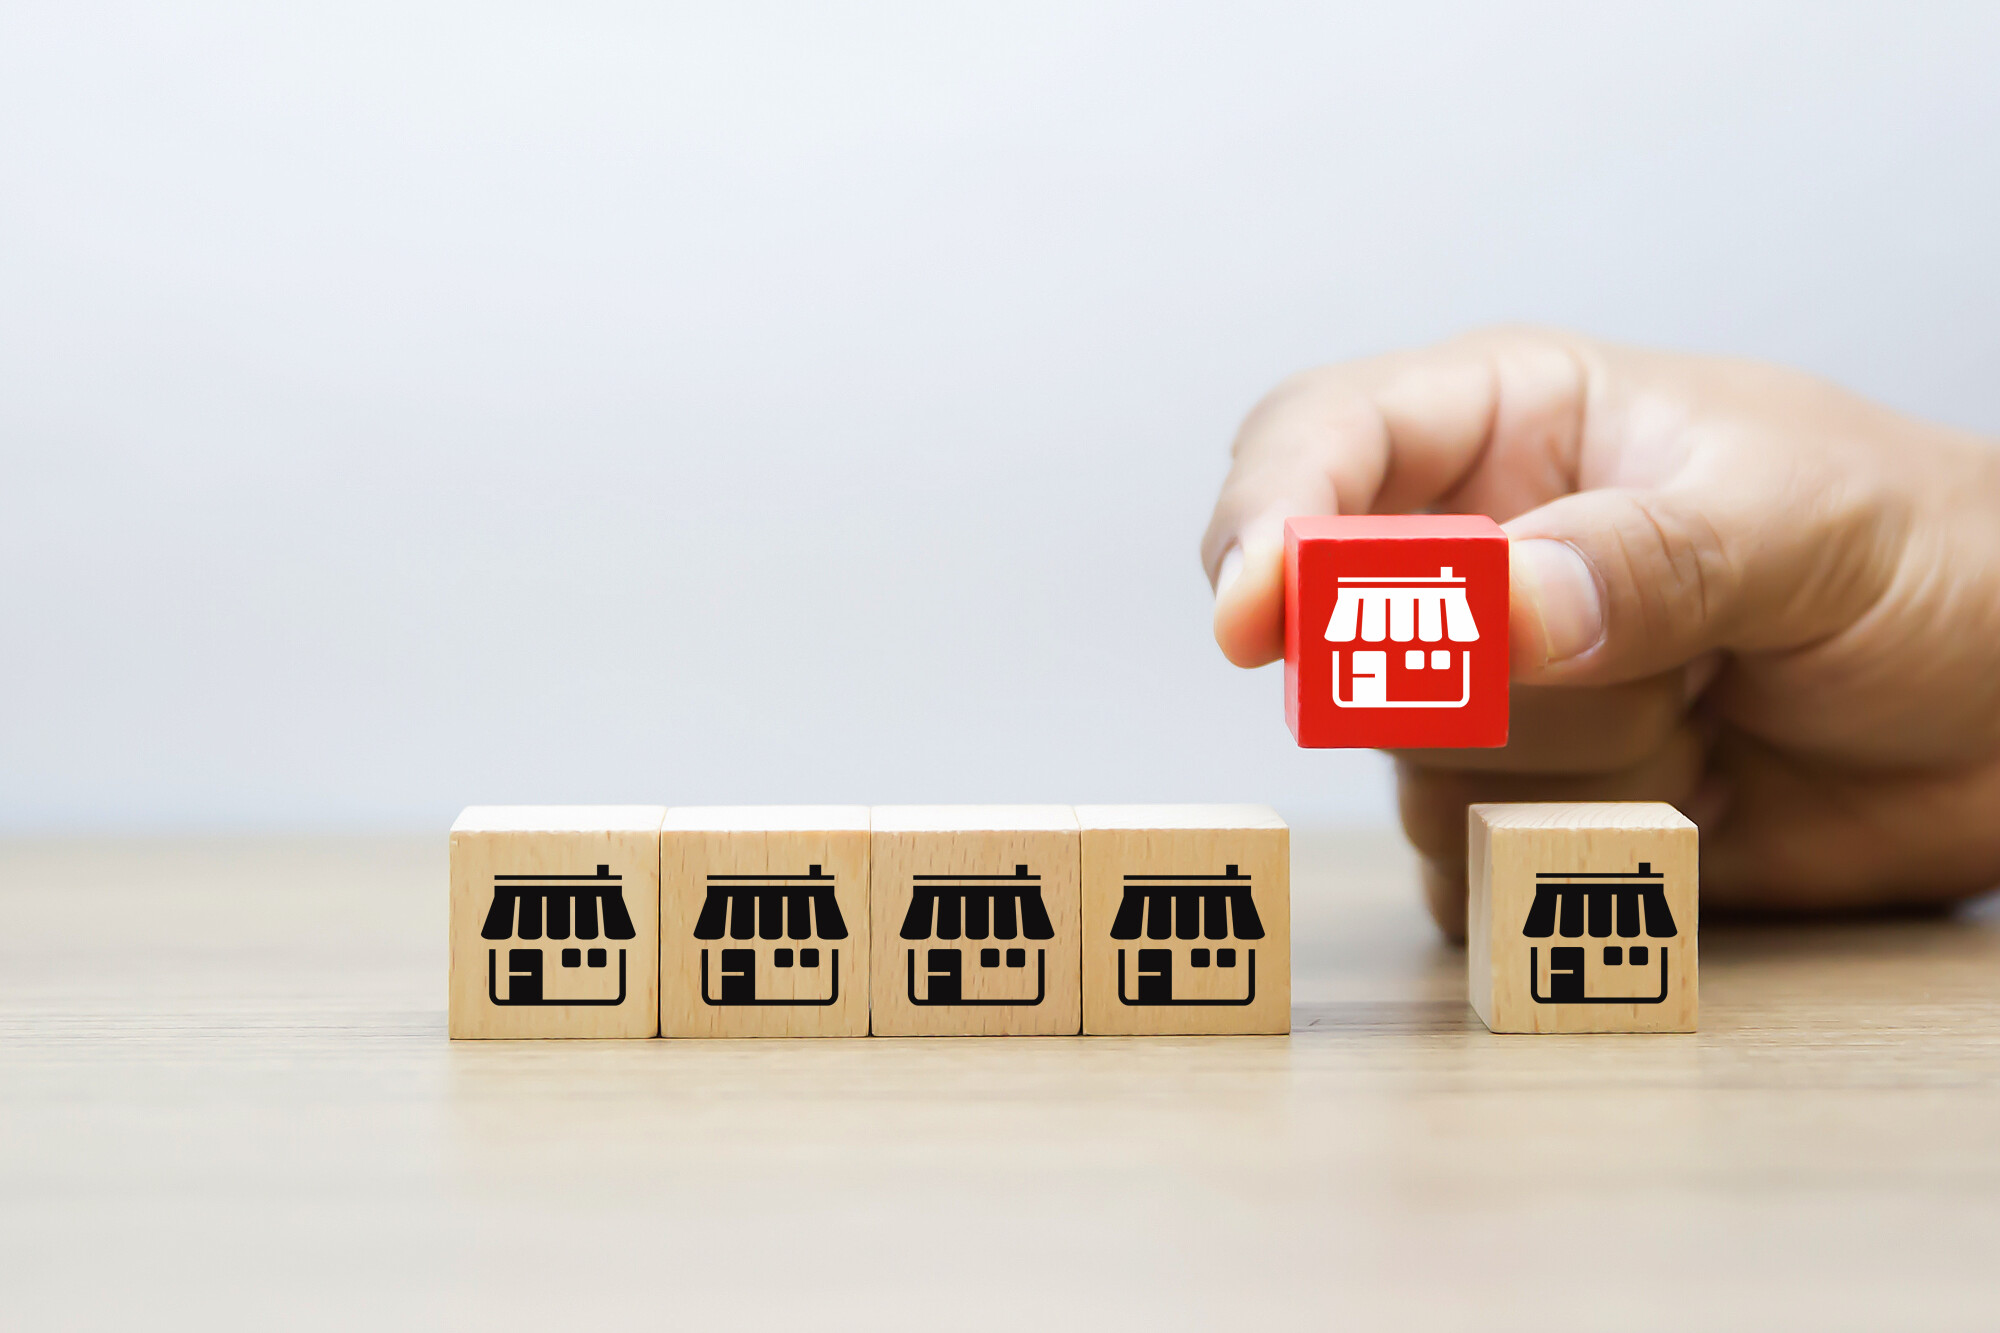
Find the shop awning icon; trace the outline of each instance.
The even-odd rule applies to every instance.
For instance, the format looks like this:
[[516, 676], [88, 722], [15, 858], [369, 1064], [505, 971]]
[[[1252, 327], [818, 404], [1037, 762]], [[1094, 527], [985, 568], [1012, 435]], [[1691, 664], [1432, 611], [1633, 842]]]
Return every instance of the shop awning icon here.
[[1150, 939], [1258, 940], [1264, 938], [1265, 931], [1252, 898], [1249, 877], [1232, 874], [1221, 876], [1126, 876], [1121, 904], [1109, 932], [1112, 939], [1125, 940]]
[[1466, 597], [1465, 583], [1447, 565], [1436, 578], [1340, 578], [1337, 600], [1324, 637], [1331, 642], [1476, 642], [1480, 636]]
[[[1012, 874], [913, 874], [912, 897], [899, 931], [902, 940], [949, 942], [949, 946], [926, 949], [925, 987], [918, 988], [917, 948], [906, 949], [906, 989], [911, 1005], [1037, 1006], [1047, 997], [1047, 950], [1043, 948], [973, 948], [958, 941], [1049, 941], [1056, 935], [1042, 893], [1041, 877], [1019, 863]], [[1032, 952], [1035, 985], [1032, 995], [1003, 984], [995, 994], [990, 982], [978, 984], [986, 993], [976, 994], [971, 974], [997, 968], [1004, 956], [1008, 973], [1027, 967]], [[967, 959], [976, 957], [980, 967], [973, 969]]]
[[[717, 874], [706, 876], [706, 897], [691, 933], [699, 941], [814, 941], [814, 947], [795, 948], [788, 944], [760, 952], [755, 943], [722, 948], [716, 961], [720, 985], [712, 991], [710, 949], [700, 950], [700, 993], [704, 1004], [792, 1007], [826, 1007], [838, 1002], [840, 995], [840, 949], [826, 949], [826, 971], [819, 972], [822, 951], [816, 943], [844, 941], [850, 935], [836, 897], [836, 879], [814, 863], [805, 874]], [[816, 982], [821, 975], [828, 979], [823, 987]]]
[[1679, 933], [1665, 896], [1663, 876], [1651, 870], [1651, 863], [1641, 862], [1638, 871], [1564, 874], [1538, 873], [1535, 896], [1523, 927], [1523, 936], [1530, 939], [1561, 938], [1673, 938]]
[[1011, 939], [1050, 940], [1055, 932], [1043, 901], [1040, 876], [1030, 876], [1026, 866], [1017, 866], [1015, 875], [913, 875], [913, 895], [899, 934], [904, 940]]
[[844, 940], [849, 934], [835, 896], [835, 880], [814, 864], [809, 875], [712, 875], [707, 878], [706, 897], [692, 934], [700, 940], [737, 939]]
[[622, 896], [621, 877], [611, 876], [608, 866], [599, 866], [596, 875], [496, 875], [493, 901], [481, 929], [482, 938], [493, 941], [510, 939], [535, 940], [598, 939], [629, 940], [637, 933]]
[[[1252, 942], [1265, 939], [1266, 930], [1252, 898], [1252, 879], [1230, 863], [1221, 874], [1127, 874], [1123, 881], [1123, 895], [1108, 934], [1115, 941], [1154, 942], [1135, 951], [1136, 987], [1128, 988], [1128, 950], [1117, 949], [1117, 997], [1123, 1005], [1202, 1006], [1246, 1006], [1256, 999], [1256, 948], [1242, 949], [1244, 967], [1237, 973], [1238, 948], [1211, 948], [1193, 941]], [[1244, 978], [1241, 988], [1216, 983], [1240, 975]], [[1176, 960], [1175, 942], [1190, 942]]]
[[495, 1005], [617, 1006], [626, 999], [627, 949], [616, 948], [616, 994], [601, 994], [593, 970], [610, 967], [609, 948], [545, 948], [541, 941], [626, 941], [636, 938], [636, 929], [622, 894], [622, 877], [612, 875], [608, 864], [599, 864], [595, 874], [495, 874], [492, 902], [480, 929], [483, 940], [533, 946], [507, 948], [507, 996], [500, 995], [500, 948], [488, 948], [488, 999]]
[[[1538, 1004], [1657, 1004], [1665, 1002], [1670, 990], [1670, 953], [1666, 943], [1624, 945], [1623, 941], [1669, 941], [1679, 936], [1678, 926], [1666, 898], [1664, 876], [1643, 860], [1634, 871], [1540, 872], [1521, 934], [1528, 940], [1619, 940], [1602, 949], [1603, 965], [1590, 961], [1593, 950], [1572, 944], [1551, 946], [1546, 991], [1538, 946], [1528, 949], [1529, 995]], [[1607, 972], [1615, 978], [1605, 990]], [[1645, 990], [1632, 989], [1643, 980]]]
[[[1338, 644], [1470, 644], [1481, 637], [1467, 598], [1466, 582], [1445, 565], [1436, 576], [1360, 576], [1339, 578], [1336, 602], [1323, 635], [1326, 641]], [[1341, 696], [1339, 650], [1333, 652], [1333, 701], [1342, 708], [1460, 708], [1470, 701], [1471, 652], [1460, 650], [1461, 692], [1457, 699], [1390, 699], [1388, 689], [1389, 651], [1359, 647], [1351, 652], [1349, 696]], [[1432, 654], [1409, 648], [1406, 653], [1413, 665], [1422, 666]], [[1448, 667], [1449, 649], [1434, 653], [1440, 664]]]

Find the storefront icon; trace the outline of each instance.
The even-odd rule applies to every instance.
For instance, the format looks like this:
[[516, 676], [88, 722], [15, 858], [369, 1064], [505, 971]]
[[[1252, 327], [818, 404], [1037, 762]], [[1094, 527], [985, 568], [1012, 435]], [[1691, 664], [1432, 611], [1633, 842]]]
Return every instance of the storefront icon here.
[[709, 1006], [832, 1006], [840, 995], [840, 950], [830, 944], [847, 939], [848, 930], [837, 902], [835, 878], [813, 863], [804, 875], [720, 874], [706, 877], [706, 897], [693, 931], [696, 940], [741, 942], [715, 951], [703, 947], [700, 960], [701, 997]]
[[1113, 940], [1159, 942], [1132, 950], [1117, 950], [1117, 995], [1125, 1006], [1248, 1006], [1256, 998], [1256, 948], [1238, 947], [1238, 943], [1264, 939], [1265, 931], [1253, 900], [1251, 878], [1229, 863], [1222, 874], [1166, 875], [1125, 875], [1121, 902], [1109, 932]]
[[[1043, 900], [1040, 875], [1030, 875], [1028, 865], [1017, 864], [1013, 875], [914, 874], [911, 902], [899, 934], [906, 941], [1047, 941], [1055, 934]], [[986, 945], [924, 948], [923, 985], [919, 986], [917, 947], [906, 950], [907, 995], [916, 1006], [1038, 1006], [1046, 996], [1046, 948], [1033, 948], [1033, 990], [1028, 992], [1029, 948], [1025, 945]]]
[[1329, 643], [1387, 643], [1413, 645], [1396, 649], [1355, 648], [1349, 651], [1348, 694], [1342, 696], [1340, 648], [1331, 653], [1333, 700], [1337, 707], [1359, 709], [1453, 709], [1466, 707], [1471, 701], [1472, 649], [1452, 646], [1476, 643], [1481, 638], [1466, 595], [1466, 580], [1444, 565], [1436, 577], [1340, 577], [1335, 605], [1323, 636]]
[[609, 865], [599, 864], [594, 875], [494, 875], [494, 898], [481, 930], [483, 940], [509, 942], [503, 997], [498, 947], [489, 948], [488, 988], [490, 1001], [497, 1006], [615, 1006], [623, 1003], [627, 992], [627, 949], [616, 948], [615, 990], [609, 948], [587, 942], [632, 940], [636, 932], [622, 895], [622, 877], [611, 875]]
[[1678, 938], [1678, 928], [1666, 899], [1664, 876], [1653, 871], [1651, 862], [1639, 862], [1635, 872], [1544, 872], [1536, 875], [1536, 889], [1522, 933], [1527, 939], [1618, 939], [1620, 943], [1551, 946], [1545, 992], [1538, 947], [1529, 948], [1531, 996], [1537, 1004], [1663, 1004], [1669, 992], [1669, 948], [1663, 941]]

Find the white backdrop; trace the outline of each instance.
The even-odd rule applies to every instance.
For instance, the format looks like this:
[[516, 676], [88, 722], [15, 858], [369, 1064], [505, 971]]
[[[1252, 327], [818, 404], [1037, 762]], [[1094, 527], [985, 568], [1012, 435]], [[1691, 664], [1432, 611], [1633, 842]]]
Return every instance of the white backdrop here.
[[1277, 672], [1236, 673], [1213, 650], [1195, 547], [1236, 421], [1272, 381], [1295, 368], [1516, 318], [1803, 364], [1910, 410], [2000, 431], [2000, 11], [1991, 6], [1659, 5], [892, 9], [722, 5], [660, 17], [647, 6], [91, 6], [63, 3], [0, 8], [0, 717], [0, 822], [16, 830], [441, 826], [467, 801], [1269, 800], [1302, 821], [1388, 819], [1386, 770], [1373, 756], [1295, 752], [1283, 725]]

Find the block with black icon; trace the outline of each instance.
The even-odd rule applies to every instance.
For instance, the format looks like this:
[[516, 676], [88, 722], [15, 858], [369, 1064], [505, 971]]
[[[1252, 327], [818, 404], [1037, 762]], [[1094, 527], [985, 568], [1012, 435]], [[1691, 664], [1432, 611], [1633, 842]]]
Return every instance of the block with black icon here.
[[661, 836], [660, 986], [662, 1035], [669, 1037], [768, 1037], [867, 1036], [869, 1029], [869, 812], [866, 807], [780, 806], [772, 807], [674, 807], [667, 812]]
[[1093, 1035], [1286, 1033], [1290, 1030], [1289, 829], [1273, 809], [1252, 805], [1078, 806], [1082, 866], [1084, 1031]]
[[452, 1038], [651, 1037], [658, 1033], [659, 826], [666, 810], [660, 806], [506, 807], [467, 807], [450, 834], [448, 1031]]
[[1079, 848], [1076, 818], [1068, 806], [888, 806], [872, 810], [870, 904], [873, 927], [871, 1030], [877, 1035], [1065, 1035], [1080, 1031]]
[[1473, 1007], [1489, 1030], [1506, 1033], [1693, 1032], [1698, 1018], [1698, 830], [1672, 805], [1650, 802], [1478, 804], [1469, 809], [1468, 993]]

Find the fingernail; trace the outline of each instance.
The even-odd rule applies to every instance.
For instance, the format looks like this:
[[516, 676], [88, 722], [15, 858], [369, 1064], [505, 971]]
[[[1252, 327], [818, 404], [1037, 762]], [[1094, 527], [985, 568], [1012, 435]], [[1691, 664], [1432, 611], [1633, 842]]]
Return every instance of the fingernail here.
[[1216, 599], [1220, 600], [1240, 575], [1243, 561], [1243, 554], [1240, 544], [1232, 544], [1225, 553], [1219, 563], [1214, 589]]
[[1530, 539], [1515, 542], [1512, 553], [1516, 567], [1522, 572], [1542, 624], [1548, 665], [1565, 661], [1586, 652], [1600, 641], [1604, 632], [1604, 614], [1597, 582], [1582, 554], [1566, 542], [1547, 539]]

